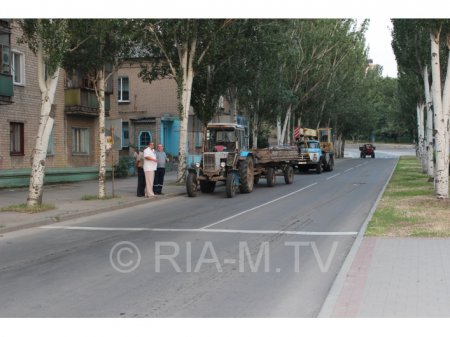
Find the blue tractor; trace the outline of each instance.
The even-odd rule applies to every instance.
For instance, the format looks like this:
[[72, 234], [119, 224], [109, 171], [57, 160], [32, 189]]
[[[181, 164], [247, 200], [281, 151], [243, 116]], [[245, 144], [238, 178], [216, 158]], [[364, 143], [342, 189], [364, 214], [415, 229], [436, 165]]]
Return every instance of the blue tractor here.
[[233, 197], [238, 189], [242, 193], [248, 193], [252, 192], [254, 184], [254, 161], [253, 154], [248, 148], [248, 137], [246, 137], [245, 126], [235, 123], [208, 123], [205, 135], [201, 162], [194, 163], [188, 170], [186, 185], [187, 192], [190, 197], [194, 197], [199, 189], [204, 193], [213, 193], [217, 182], [221, 181], [226, 184], [226, 194], [229, 198]]

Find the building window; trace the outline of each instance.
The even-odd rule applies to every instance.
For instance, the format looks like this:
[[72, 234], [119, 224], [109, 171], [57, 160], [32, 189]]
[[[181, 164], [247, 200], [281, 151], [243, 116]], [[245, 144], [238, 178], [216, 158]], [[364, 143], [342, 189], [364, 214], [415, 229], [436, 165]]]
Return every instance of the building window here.
[[118, 80], [118, 101], [121, 102], [129, 102], [129, 78], [127, 77], [119, 77]]
[[13, 78], [13, 83], [16, 85], [24, 85], [24, 54], [13, 50], [12, 55], [12, 62], [11, 67]]
[[72, 140], [72, 153], [76, 155], [85, 155], [89, 154], [89, 129], [87, 128], [72, 128], [73, 139]]
[[10, 155], [13, 156], [23, 156], [24, 154], [24, 124], [22, 123], [17, 123], [13, 122], [11, 123], [10, 124]]
[[49, 137], [49, 140], [47, 150], [47, 156], [53, 156], [54, 154], [54, 127], [53, 127]]
[[122, 148], [128, 148], [129, 146], [129, 123], [127, 122], [122, 122]]
[[138, 146], [139, 144], [139, 149], [143, 149], [147, 147], [151, 141], [152, 139], [151, 133], [148, 131], [141, 131], [139, 135], [139, 139]]

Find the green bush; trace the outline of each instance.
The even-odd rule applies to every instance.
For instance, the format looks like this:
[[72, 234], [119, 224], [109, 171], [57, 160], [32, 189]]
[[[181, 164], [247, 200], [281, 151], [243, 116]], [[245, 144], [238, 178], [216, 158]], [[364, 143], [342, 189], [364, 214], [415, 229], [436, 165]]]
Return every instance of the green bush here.
[[127, 177], [128, 175], [129, 170], [134, 166], [134, 157], [130, 156], [125, 156], [127, 157], [121, 157], [119, 158], [119, 162], [114, 167], [114, 175], [116, 178], [120, 178]]

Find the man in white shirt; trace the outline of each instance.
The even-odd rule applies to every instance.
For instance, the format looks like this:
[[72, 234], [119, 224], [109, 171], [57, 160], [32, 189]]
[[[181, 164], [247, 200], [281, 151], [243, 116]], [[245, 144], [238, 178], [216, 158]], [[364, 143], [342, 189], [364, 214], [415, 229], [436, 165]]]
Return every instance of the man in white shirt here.
[[145, 177], [146, 182], [145, 197], [149, 198], [155, 196], [153, 189], [154, 175], [157, 168], [157, 159], [156, 155], [154, 151], [154, 143], [150, 142], [148, 147], [144, 151], [144, 166], [143, 166]]

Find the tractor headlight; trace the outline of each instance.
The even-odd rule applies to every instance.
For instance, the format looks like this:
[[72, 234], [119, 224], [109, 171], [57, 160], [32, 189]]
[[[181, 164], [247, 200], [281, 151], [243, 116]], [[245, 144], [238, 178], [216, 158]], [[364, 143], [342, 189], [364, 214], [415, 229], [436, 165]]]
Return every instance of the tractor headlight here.
[[223, 160], [220, 164], [221, 168], [225, 168], [226, 164]]
[[200, 167], [200, 163], [196, 162], [195, 165], [196, 168], [199, 168]]

